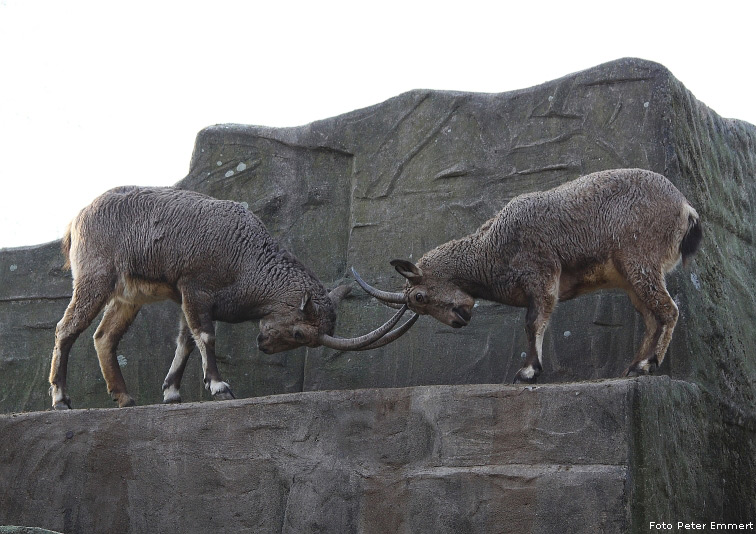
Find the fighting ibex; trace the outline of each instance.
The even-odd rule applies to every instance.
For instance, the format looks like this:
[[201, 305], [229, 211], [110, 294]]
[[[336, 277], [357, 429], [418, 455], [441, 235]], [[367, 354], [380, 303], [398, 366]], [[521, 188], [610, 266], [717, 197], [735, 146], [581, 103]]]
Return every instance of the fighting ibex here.
[[180, 402], [179, 387], [187, 359], [196, 344], [201, 354], [205, 386], [217, 400], [234, 398], [228, 384], [222, 380], [216, 365], [213, 321], [237, 322], [260, 319], [259, 349], [267, 354], [304, 346], [314, 347], [322, 345], [340, 350], [359, 350], [383, 345], [397, 336], [398, 332], [388, 333], [406, 307], [380, 328], [356, 339], [333, 338], [338, 301], [348, 293], [349, 286], [341, 286], [328, 293], [314, 274], [275, 241], [258, 218], [239, 203], [214, 199], [198, 193], [172, 188], [119, 187], [104, 193], [78, 214], [67, 228], [62, 247], [73, 275], [73, 296], [57, 328], [50, 377], [53, 408], [62, 409], [72, 407], [66, 392], [67, 361], [72, 344], [104, 307], [105, 313], [94, 335], [95, 347], [108, 391], [120, 407], [133, 405], [117, 361], [116, 347], [143, 304], [171, 298], [182, 307], [175, 357], [163, 385], [164, 402]]
[[678, 317], [678, 308], [666, 289], [665, 276], [682, 260], [684, 265], [698, 248], [702, 235], [698, 214], [672, 183], [659, 174], [639, 169], [622, 169], [593, 173], [548, 191], [525, 194], [512, 199], [497, 215], [485, 223], [472, 235], [443, 244], [427, 253], [415, 264], [405, 260], [392, 260], [391, 265], [408, 280], [404, 291], [397, 293], [378, 290], [366, 284], [353, 269], [358, 282], [369, 293], [383, 302], [405, 304], [417, 314], [429, 314], [445, 324], [458, 328], [468, 325], [475, 300], [479, 298], [515, 306], [526, 307], [527, 359], [515, 377], [515, 382], [534, 383], [542, 369], [542, 341], [549, 318], [558, 300], [568, 300], [591, 291], [608, 288], [622, 288], [644, 320], [646, 330], [639, 351], [623, 375], [649, 374], [662, 363]]

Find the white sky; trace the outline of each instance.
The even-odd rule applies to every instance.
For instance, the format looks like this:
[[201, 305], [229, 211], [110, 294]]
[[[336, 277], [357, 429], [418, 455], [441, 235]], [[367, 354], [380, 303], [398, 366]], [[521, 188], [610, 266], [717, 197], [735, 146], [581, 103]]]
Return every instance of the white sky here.
[[59, 238], [75, 213], [101, 192], [117, 184], [170, 185], [186, 176], [196, 133], [205, 126], [228, 122], [274, 126], [295, 126], [369, 106], [415, 88], [500, 92], [529, 87], [621, 57], [632, 56], [661, 62], [701, 100], [723, 116], [756, 123], [754, 2], [601, 1], [442, 1], [383, 0], [379, 2], [342, 1], [164, 1], [0, 0], [0, 247], [31, 245]]

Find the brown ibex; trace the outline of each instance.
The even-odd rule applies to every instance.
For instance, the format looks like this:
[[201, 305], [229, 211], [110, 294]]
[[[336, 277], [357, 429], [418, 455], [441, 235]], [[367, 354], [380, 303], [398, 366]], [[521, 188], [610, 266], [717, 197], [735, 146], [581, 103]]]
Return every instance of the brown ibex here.
[[170, 298], [181, 305], [180, 324], [175, 357], [163, 385], [164, 402], [180, 402], [179, 388], [187, 359], [196, 344], [201, 354], [205, 386], [217, 400], [234, 398], [229, 385], [222, 380], [216, 365], [214, 321], [237, 322], [260, 319], [259, 349], [267, 354], [304, 346], [314, 347], [322, 345], [340, 350], [362, 350], [382, 345], [397, 337], [399, 328], [381, 340], [398, 320], [405, 307], [379, 329], [355, 339], [333, 338], [338, 300], [347, 294], [350, 286], [341, 286], [328, 293], [314, 274], [276, 242], [259, 219], [239, 203], [215, 199], [198, 193], [172, 188], [130, 187], [115, 188], [101, 195], [79, 213], [70, 224], [61, 245], [73, 275], [73, 296], [57, 328], [50, 375], [53, 408], [62, 409], [72, 407], [66, 391], [67, 363], [71, 346], [104, 307], [106, 311], [94, 335], [95, 348], [108, 391], [120, 407], [133, 405], [117, 361], [116, 347], [143, 304]]
[[416, 313], [431, 315], [443, 323], [459, 329], [469, 323], [475, 299], [483, 299], [526, 308], [527, 357], [514, 382], [534, 383], [542, 369], [542, 345], [545, 328], [558, 300], [567, 300], [598, 289], [622, 288], [645, 322], [645, 334], [637, 354], [623, 375], [649, 374], [662, 363], [678, 317], [678, 308], [666, 289], [665, 276], [682, 260], [685, 265], [700, 244], [702, 231], [697, 212], [671, 182], [659, 174], [639, 169], [619, 169], [590, 174], [547, 191], [525, 194], [514, 198], [494, 217], [485, 223], [472, 235], [445, 243], [423, 255], [416, 265], [407, 260], [394, 260], [389, 263], [408, 280], [404, 291], [396, 293], [377, 290], [365, 283], [353, 269], [356, 279], [367, 292], [384, 302], [405, 304]]

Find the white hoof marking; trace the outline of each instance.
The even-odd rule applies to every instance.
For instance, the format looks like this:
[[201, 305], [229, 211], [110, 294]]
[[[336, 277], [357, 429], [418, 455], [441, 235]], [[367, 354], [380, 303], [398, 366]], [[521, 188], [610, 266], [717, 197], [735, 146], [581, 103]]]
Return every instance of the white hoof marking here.
[[165, 389], [163, 393], [164, 397], [163, 403], [174, 403], [181, 402], [181, 399], [179, 391], [176, 387], [172, 385]]
[[520, 375], [522, 378], [529, 379], [533, 378], [535, 374], [535, 370], [532, 366], [528, 366], [523, 368], [520, 370]]
[[229, 391], [231, 386], [225, 382], [212, 381], [210, 385], [210, 391], [212, 395], [216, 395], [222, 392]]

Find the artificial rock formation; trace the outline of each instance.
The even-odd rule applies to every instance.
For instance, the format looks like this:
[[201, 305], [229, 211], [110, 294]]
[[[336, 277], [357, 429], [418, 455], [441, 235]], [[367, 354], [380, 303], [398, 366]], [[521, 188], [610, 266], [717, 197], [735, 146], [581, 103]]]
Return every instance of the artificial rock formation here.
[[[298, 393], [242, 400], [171, 406], [157, 405], [118, 410], [80, 410], [23, 414], [0, 418], [0, 430], [18, 438], [0, 443], [0, 521], [41, 526], [63, 532], [176, 532], [199, 534], [213, 531], [263, 533], [339, 532], [456, 534], [490, 532], [551, 534], [561, 532], [620, 534], [647, 531], [645, 518], [696, 517], [723, 518], [723, 497], [708, 490], [712, 478], [720, 474], [707, 458], [697, 456], [676, 460], [683, 446], [688, 449], [702, 440], [721, 440], [713, 426], [701, 427], [696, 418], [674, 409], [676, 404], [696, 404], [696, 415], [712, 407], [696, 385], [661, 377], [527, 387], [492, 385], [436, 386]], [[668, 484], [658, 485], [659, 472], [670, 473]], [[647, 406], [649, 397], [663, 406]]]

